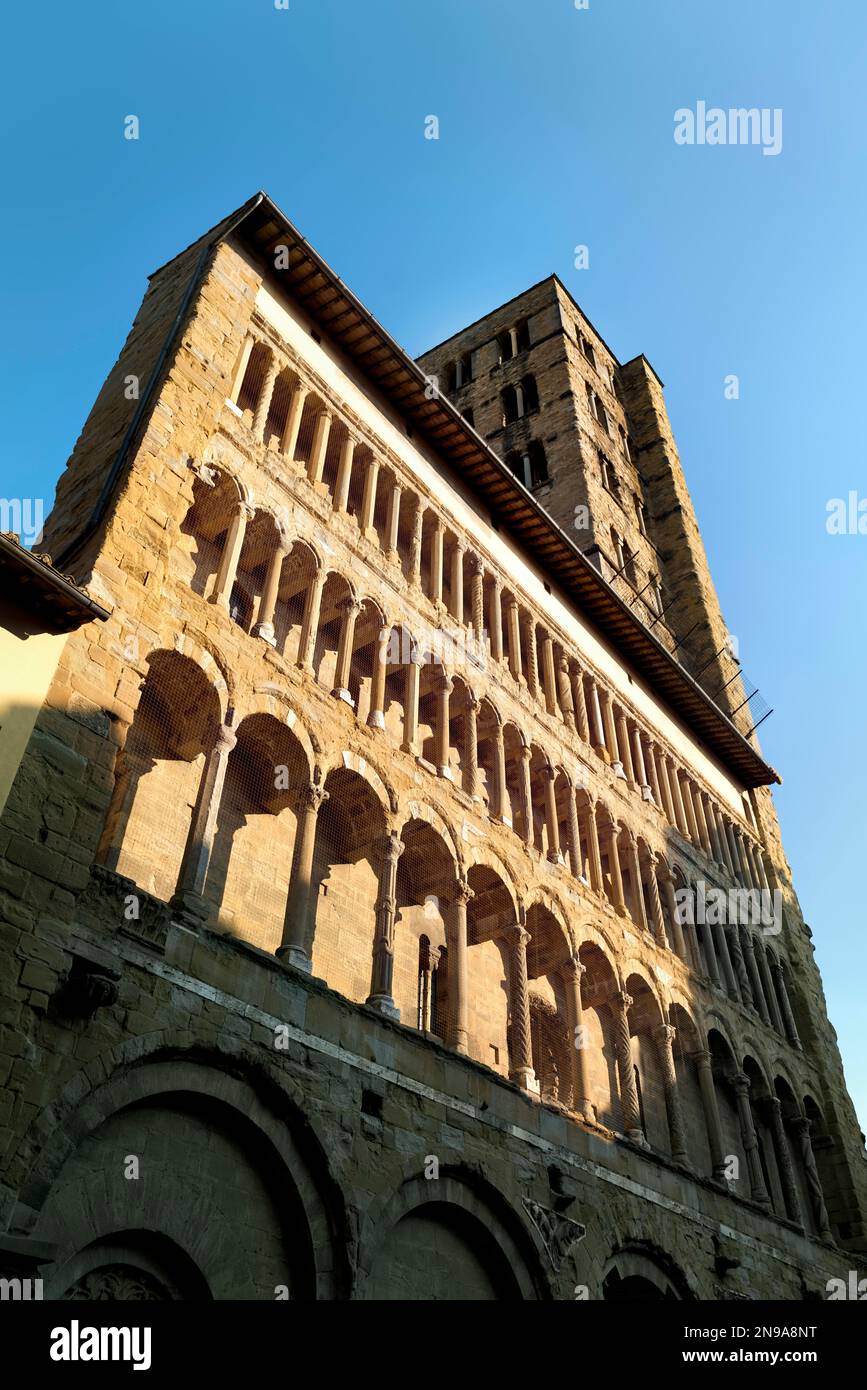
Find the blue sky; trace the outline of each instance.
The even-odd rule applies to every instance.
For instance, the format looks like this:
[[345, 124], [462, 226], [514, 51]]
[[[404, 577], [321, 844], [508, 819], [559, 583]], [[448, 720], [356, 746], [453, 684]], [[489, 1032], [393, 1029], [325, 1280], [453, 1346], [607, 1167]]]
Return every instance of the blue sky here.
[[[867, 850], [864, 603], [867, 536], [827, 534], [826, 502], [855, 490], [867, 497], [859, 403], [862, 388], [867, 124], [863, 107], [867, 12], [862, 0], [717, 0], [595, 0], [582, 12], [569, 0], [289, 0], [285, 11], [269, 0], [151, 0], [147, 6], [54, 3], [8, 13], [5, 106], [7, 214], [2, 227], [4, 276], [2, 496], [53, 497], [54, 484], [140, 301], [148, 273], [262, 186], [403, 345], [415, 355], [546, 274], [556, 270], [622, 360], [644, 351], [666, 383], [668, 404], [726, 617], [745, 665], [776, 711], [763, 727], [763, 750], [785, 779], [776, 801], [861, 1124], [867, 1123], [863, 921], [859, 874]], [[783, 108], [783, 150], [769, 158], [757, 147], [680, 147], [673, 140], [675, 110], [697, 103]], [[574, 270], [573, 246], [589, 246], [590, 269]], [[123, 139], [124, 117], [139, 116], [140, 140]], [[724, 377], [740, 377], [740, 400], [724, 399]], [[440, 119], [439, 141], [423, 139], [427, 115]]]

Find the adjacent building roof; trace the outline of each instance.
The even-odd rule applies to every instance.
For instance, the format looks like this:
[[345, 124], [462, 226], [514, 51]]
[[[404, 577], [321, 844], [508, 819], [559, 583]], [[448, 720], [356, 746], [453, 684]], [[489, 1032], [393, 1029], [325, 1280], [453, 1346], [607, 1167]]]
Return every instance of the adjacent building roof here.
[[24, 549], [15, 533], [0, 533], [0, 591], [23, 608], [37, 615], [46, 627], [59, 633], [70, 632], [91, 619], [106, 620], [111, 614], [73, 581], [54, 570], [49, 557]]

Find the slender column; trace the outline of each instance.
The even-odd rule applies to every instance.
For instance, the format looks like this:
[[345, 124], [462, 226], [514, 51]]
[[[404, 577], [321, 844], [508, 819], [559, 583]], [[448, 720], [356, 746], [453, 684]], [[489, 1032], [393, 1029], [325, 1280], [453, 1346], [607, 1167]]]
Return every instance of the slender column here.
[[748, 846], [742, 831], [736, 829], [735, 836], [738, 853], [738, 861], [740, 865], [742, 882], [748, 888], [760, 889], [761, 885], [755, 877], [753, 865], [748, 850]]
[[471, 596], [472, 624], [475, 638], [478, 644], [482, 642], [484, 631], [484, 566], [480, 557], [474, 556], [471, 562]]
[[350, 673], [356, 623], [363, 609], [363, 603], [355, 599], [347, 599], [343, 605], [343, 617], [338, 646], [335, 677], [335, 685], [331, 693], [335, 697], [355, 707], [349, 687]]
[[555, 784], [556, 772], [551, 766], [545, 768], [544, 778], [546, 826], [548, 844], [547, 857], [550, 862], [557, 863], [563, 862], [560, 850], [559, 831], [556, 803]]
[[549, 715], [556, 715], [558, 709], [554, 657], [553, 642], [550, 636], [546, 635], [543, 644], [543, 658], [544, 688], [546, 709]]
[[640, 859], [637, 838], [630, 830], [628, 837], [631, 875], [633, 882], [634, 914], [634, 921], [647, 932], [649, 928], [642, 888], [642, 879]]
[[675, 824], [685, 838], [689, 838], [689, 829], [686, 817], [679, 774], [676, 764], [666, 756], [669, 774], [669, 781], [675, 813]]
[[509, 669], [514, 679], [520, 682], [522, 665], [521, 658], [521, 641], [518, 605], [514, 597], [510, 596], [506, 600], [506, 612], [507, 624]]
[[662, 1024], [653, 1031], [657, 1047], [665, 1094], [672, 1158], [674, 1162], [684, 1167], [689, 1167], [686, 1131], [681, 1104], [673, 1052], [673, 1042], [677, 1031], [671, 1024]]
[[747, 968], [752, 988], [753, 1002], [763, 1022], [770, 1026], [771, 1022], [769, 1011], [765, 997], [756, 957], [752, 931], [747, 927], [744, 934], [744, 940]]
[[311, 454], [307, 469], [308, 480], [315, 486], [320, 484], [322, 480], [324, 465], [333, 419], [332, 414], [327, 408], [323, 408], [317, 416]]
[[321, 603], [326, 577], [324, 567], [320, 567], [316, 572], [306, 596], [299, 645], [297, 664], [309, 674], [313, 673], [313, 660], [321, 608]]
[[209, 597], [209, 602], [228, 611], [231, 595], [244, 542], [248, 521], [254, 516], [254, 508], [246, 502], [238, 500], [228, 528], [213, 591]]
[[711, 1055], [708, 1050], [698, 1050], [693, 1056], [697, 1070], [711, 1157], [713, 1179], [719, 1182], [725, 1182], [726, 1163], [721, 1126], [712, 1069]]
[[294, 460], [304, 408], [311, 388], [299, 382], [292, 395], [285, 425], [280, 443], [280, 452], [291, 460]]
[[748, 974], [740, 942], [740, 928], [736, 921], [726, 928], [730, 954], [733, 964], [741, 998], [745, 1005], [752, 1005], [753, 1001], [751, 988]]
[[770, 1122], [778, 1171], [780, 1176], [787, 1216], [793, 1222], [803, 1227], [803, 1216], [791, 1152], [782, 1112], [782, 1104], [777, 1096], [766, 1097], [766, 1109]]
[[500, 579], [495, 575], [492, 586], [490, 600], [491, 607], [490, 618], [490, 624], [491, 656], [494, 661], [503, 662], [502, 617], [502, 587]]
[[[676, 954], [689, 965], [690, 955], [687, 947], [676, 899], [673, 879], [666, 861], [659, 855], [657, 861], [657, 866], [659, 877], [662, 882], [669, 910]], [[700, 959], [695, 951], [696, 964], [700, 966]]]
[[700, 788], [693, 784], [692, 788], [694, 809], [697, 821], [701, 845], [709, 857], [714, 857], [704, 807], [704, 795]]
[[404, 715], [404, 735], [402, 745], [403, 751], [416, 755], [418, 751], [418, 721], [420, 678], [420, 670], [423, 658], [414, 650], [406, 667], [406, 685]]
[[530, 745], [522, 745], [521, 752], [521, 791], [525, 828], [525, 840], [528, 846], [532, 846], [534, 842], [533, 812], [530, 767], [532, 752]]
[[456, 883], [450, 911], [447, 921], [448, 963], [448, 997], [447, 1044], [463, 1055], [468, 1054], [468, 1022], [467, 911], [468, 903], [474, 895], [466, 880], [461, 878]]
[[535, 624], [531, 614], [525, 614], [523, 620], [524, 627], [523, 638], [527, 653], [527, 681], [529, 692], [534, 698], [538, 698], [539, 692], [538, 655], [537, 650]]
[[229, 394], [229, 398], [233, 404], [237, 404], [238, 397], [240, 392], [255, 342], [253, 335], [247, 334], [243, 343], [236, 366]]
[[[713, 928], [719, 956], [722, 963], [722, 972], [727, 991], [733, 999], [739, 1000], [740, 996], [737, 979], [729, 951], [729, 945], [727, 932], [724, 923], [716, 923]], [[706, 926], [706, 931], [710, 929]]]
[[502, 823], [511, 826], [511, 807], [509, 802], [507, 785], [504, 738], [502, 726], [496, 722], [495, 729], [495, 752], [497, 784], [496, 789], [496, 819]]
[[616, 718], [617, 744], [619, 755], [619, 760], [623, 766], [626, 779], [630, 784], [634, 784], [636, 780], [631, 751], [628, 727], [626, 716], [622, 709], [618, 709]]
[[366, 722], [369, 728], [383, 729], [385, 724], [384, 713], [386, 683], [388, 668], [389, 646], [391, 635], [389, 627], [382, 627], [378, 633], [371, 684], [370, 707]]
[[761, 847], [753, 841], [750, 846], [753, 859], [755, 864], [757, 881], [759, 885], [767, 891], [771, 891], [771, 886], [765, 864], [764, 858]]
[[683, 779], [681, 786], [683, 800], [687, 818], [687, 823], [691, 840], [696, 847], [701, 847], [701, 842], [692, 793], [692, 785], [688, 776]]
[[644, 754], [641, 731], [636, 725], [633, 729], [633, 764], [642, 799], [653, 803], [654, 799], [652, 790], [648, 781], [648, 777]]
[[275, 645], [275, 635], [273, 622], [278, 595], [283, 563], [291, 546], [285, 538], [281, 538], [270, 559], [255, 624], [252, 629], [252, 635], [258, 636], [271, 645]]
[[619, 916], [628, 916], [624, 896], [624, 890], [619, 855], [619, 830], [615, 822], [610, 820], [606, 828], [609, 865], [609, 872], [611, 883], [614, 909]]
[[738, 1072], [732, 1078], [732, 1085], [735, 1092], [742, 1140], [746, 1157], [750, 1184], [750, 1191], [752, 1199], [764, 1207], [770, 1208], [771, 1204], [770, 1198], [765, 1182], [759, 1155], [758, 1144], [749, 1097], [750, 1081], [744, 1073]]
[[590, 743], [590, 728], [583, 675], [580, 668], [574, 668], [571, 673], [572, 677], [573, 703], [574, 702], [576, 730], [580, 738], [585, 742]]
[[668, 949], [668, 942], [657, 874], [658, 870], [659, 856], [655, 860], [651, 862], [648, 881], [652, 918], [652, 928], [654, 936], [659, 946]]
[[402, 486], [395, 482], [392, 487], [389, 499], [389, 506], [387, 524], [387, 548], [389, 559], [395, 563], [399, 558], [398, 544], [400, 515], [402, 492]]
[[175, 909], [199, 922], [205, 921], [210, 913], [202, 897], [208, 870], [229, 756], [237, 741], [235, 732], [228, 725], [221, 725], [213, 749], [206, 755], [174, 894], [171, 901]]
[[783, 1038], [787, 1036], [768, 965], [766, 953], [763, 945], [759, 942], [756, 947], [756, 954], [765, 994], [769, 1009], [772, 1025]]
[[273, 394], [275, 383], [280, 370], [280, 364], [275, 355], [271, 352], [257, 405], [254, 414], [252, 424], [252, 431], [255, 439], [262, 441]]
[[572, 1064], [572, 1088], [571, 1109], [590, 1124], [595, 1120], [588, 1077], [586, 1037], [584, 1033], [581, 991], [581, 980], [586, 968], [575, 955], [560, 970], [564, 986], [567, 1026], [570, 1042], [570, 1053]]
[[564, 722], [569, 730], [575, 731], [576, 727], [575, 713], [571, 683], [569, 675], [568, 660], [565, 654], [561, 652], [557, 659], [556, 665], [559, 702]]
[[451, 771], [449, 763], [450, 743], [450, 724], [449, 702], [453, 685], [450, 678], [443, 676], [438, 683], [436, 695], [437, 712], [435, 738], [435, 759], [437, 775], [443, 778], [451, 779]]
[[431, 558], [431, 592], [430, 597], [435, 604], [442, 603], [443, 583], [444, 529], [443, 521], [438, 516], [433, 532]]
[[833, 1238], [811, 1140], [811, 1122], [805, 1114], [793, 1118], [791, 1123], [799, 1148], [812, 1207], [820, 1238], [829, 1243], [833, 1243]]
[[623, 764], [619, 757], [614, 721], [612, 703], [611, 698], [607, 691], [601, 691], [601, 696], [604, 727], [606, 736], [605, 740], [609, 753], [609, 759], [615, 776], [625, 780], [626, 774]]
[[652, 755], [657, 771], [663, 809], [668, 823], [672, 826], [676, 826], [676, 817], [668, 775], [667, 759], [664, 753], [657, 745], [653, 745]]
[[461, 542], [456, 538], [451, 557], [451, 578], [450, 611], [453, 618], [459, 623], [463, 623], [463, 564], [465, 548]]
[[713, 939], [713, 933], [711, 927], [705, 924], [703, 938], [704, 952], [707, 971], [712, 983], [721, 989], [723, 987]]
[[304, 791], [299, 811], [281, 944], [276, 953], [281, 960], [309, 973], [311, 969], [311, 960], [307, 953], [307, 940], [313, 882], [312, 874], [318, 813], [321, 807], [330, 796], [319, 784], [310, 782]]
[[371, 1007], [394, 1019], [399, 1019], [399, 1012], [395, 1005], [393, 997], [394, 947], [394, 929], [396, 914], [396, 889], [398, 860], [405, 847], [396, 832], [390, 831], [386, 837], [383, 845], [380, 869], [370, 993], [366, 1002]]
[[568, 793], [568, 824], [569, 838], [568, 849], [571, 874], [576, 878], [584, 880], [584, 866], [582, 860], [579, 820], [577, 806], [577, 789], [570, 785]]
[[726, 819], [725, 826], [734, 880], [737, 883], [741, 882], [741, 871], [738, 858], [737, 844], [734, 825]]
[[587, 828], [588, 852], [591, 888], [600, 895], [604, 894], [605, 890], [596, 812], [596, 802], [588, 796], [587, 815], [586, 823]]
[[344, 438], [341, 447], [338, 471], [332, 505], [335, 511], [344, 513], [347, 511], [354, 456], [357, 445], [357, 441], [351, 433], [347, 433]]
[[620, 1096], [626, 1136], [636, 1143], [647, 1148], [647, 1142], [643, 1132], [631, 1050], [631, 1038], [628, 1015], [628, 1011], [634, 1000], [624, 991], [615, 995], [612, 1001], [612, 1009], [614, 1020], [615, 1049], [618, 1069]]
[[377, 537], [374, 526], [375, 508], [380, 461], [376, 455], [372, 455], [368, 461], [365, 477], [360, 518], [359, 523], [362, 533], [374, 541]]
[[590, 684], [590, 699], [589, 712], [591, 721], [590, 728], [590, 740], [595, 752], [606, 762], [610, 762], [610, 756], [605, 746], [605, 739], [598, 685], [593, 677], [588, 677]]
[[504, 932], [508, 946], [510, 973], [511, 1052], [510, 1063], [510, 1079], [526, 1089], [531, 1089], [535, 1079], [532, 1062], [526, 947], [530, 939], [530, 933], [519, 923]]
[[433, 1032], [433, 984], [440, 954], [439, 949], [432, 947], [428, 944], [421, 961], [421, 999], [418, 1023], [419, 1030], [429, 1034]]
[[509, 332], [511, 355], [512, 359], [518, 355], [518, 340], [516, 328], [509, 328]]
[[710, 833], [713, 858], [718, 865], [725, 867], [725, 860], [721, 840], [715, 803], [707, 796], [705, 800], [706, 816]]
[[802, 1050], [802, 1045], [799, 1036], [782, 968], [782, 964], [774, 952], [770, 952], [770, 959], [771, 970], [777, 993], [784, 1024], [786, 1036], [796, 1049]]
[[410, 582], [416, 586], [420, 586], [421, 570], [421, 559], [423, 524], [424, 515], [426, 510], [421, 498], [417, 498], [413, 519], [413, 527], [410, 552]]
[[468, 795], [474, 799], [478, 799], [478, 746], [477, 717], [481, 702], [472, 692], [468, 692], [466, 705], [464, 750], [465, 782]]

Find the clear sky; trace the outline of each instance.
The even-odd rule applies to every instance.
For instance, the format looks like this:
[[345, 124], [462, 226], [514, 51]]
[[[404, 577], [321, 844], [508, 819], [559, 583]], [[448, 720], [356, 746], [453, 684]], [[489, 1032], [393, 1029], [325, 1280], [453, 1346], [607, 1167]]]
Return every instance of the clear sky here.
[[[764, 752], [785, 778], [776, 803], [862, 1126], [867, 1124], [864, 909], [860, 872], [867, 862], [864, 603], [867, 536], [827, 534], [826, 503], [867, 489], [860, 405], [863, 388], [867, 7], [862, 0], [594, 0], [582, 11], [570, 0], [298, 0], [155, 0], [139, 4], [48, 2], [7, 11], [4, 91], [6, 217], [3, 222], [3, 457], [0, 496], [53, 497], [54, 484], [139, 304], [147, 274], [259, 188], [264, 188], [413, 356], [549, 273], [556, 270], [622, 361], [643, 350], [660, 373], [726, 618], [745, 664], [775, 711], [762, 730]], [[709, 107], [752, 106], [783, 110], [783, 151], [766, 157], [759, 146], [682, 146], [674, 143], [675, 111], [701, 101]], [[738, 375], [740, 399], [725, 399], [724, 377]], [[577, 244], [589, 247], [589, 269], [573, 267]], [[141, 121], [138, 141], [123, 138], [128, 115]], [[440, 139], [423, 138], [429, 115], [439, 117]]]

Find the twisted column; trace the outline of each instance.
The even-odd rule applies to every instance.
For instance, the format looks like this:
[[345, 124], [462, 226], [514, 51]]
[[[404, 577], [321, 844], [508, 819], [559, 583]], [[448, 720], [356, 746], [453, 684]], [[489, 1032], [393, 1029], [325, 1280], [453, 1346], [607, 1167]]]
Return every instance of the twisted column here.
[[713, 1077], [711, 1053], [703, 1048], [692, 1055], [696, 1065], [710, 1150], [712, 1167], [712, 1176], [717, 1182], [725, 1183], [726, 1161], [724, 1151], [722, 1132]]
[[271, 351], [260, 394], [253, 417], [252, 430], [255, 439], [261, 442], [264, 436], [264, 431], [276, 381], [280, 368], [279, 361]]
[[689, 1165], [686, 1129], [681, 1104], [673, 1052], [673, 1042], [677, 1031], [671, 1024], [662, 1024], [654, 1030], [654, 1037], [657, 1047], [664, 1087], [672, 1156], [674, 1162], [685, 1167]]
[[829, 1243], [833, 1243], [833, 1238], [822, 1188], [811, 1140], [811, 1125], [807, 1115], [800, 1115], [793, 1118], [790, 1125], [794, 1131], [799, 1148], [813, 1213], [820, 1238]]
[[531, 1034], [526, 950], [531, 934], [520, 924], [516, 924], [506, 930], [505, 936], [508, 946], [510, 969], [511, 1052], [510, 1079], [526, 1089], [531, 1089], [535, 1078], [532, 1063]]
[[525, 841], [528, 846], [532, 846], [534, 842], [533, 812], [530, 767], [532, 751], [529, 745], [523, 745], [521, 749], [521, 792], [524, 817]]
[[742, 1141], [746, 1155], [752, 1199], [764, 1207], [771, 1208], [770, 1198], [765, 1182], [758, 1150], [758, 1143], [749, 1098], [750, 1079], [742, 1072], [737, 1072], [731, 1079], [736, 1098]]
[[770, 958], [771, 970], [776, 987], [782, 1012], [786, 1035], [794, 1047], [799, 1050], [803, 1050], [799, 1036], [782, 968], [782, 964], [774, 952], [770, 952]]
[[625, 1132], [628, 1138], [643, 1147], [648, 1147], [641, 1123], [640, 1108], [631, 1051], [631, 1036], [628, 1017], [628, 1011], [634, 1001], [626, 992], [619, 992], [613, 997], [612, 1006], [614, 1021], [614, 1038]]
[[780, 1175], [787, 1215], [796, 1224], [803, 1226], [803, 1217], [796, 1178], [782, 1111], [782, 1104], [778, 1096], [769, 1096], [766, 1101], [767, 1111], [770, 1121], [778, 1170]]
[[464, 753], [465, 771], [465, 782], [468, 795], [474, 799], [478, 799], [478, 746], [477, 719], [481, 702], [472, 692], [468, 692], [466, 704]]
[[405, 847], [394, 830], [386, 836], [382, 849], [379, 884], [379, 894], [376, 906], [376, 920], [370, 993], [366, 1002], [371, 1007], [395, 1019], [400, 1017], [392, 996], [394, 959], [394, 930], [396, 914], [396, 889], [398, 860]]

